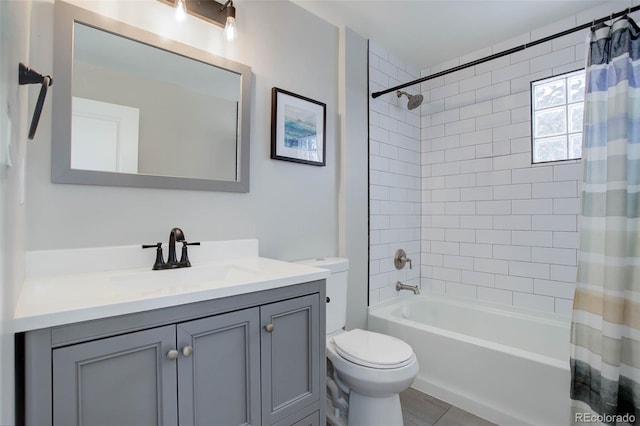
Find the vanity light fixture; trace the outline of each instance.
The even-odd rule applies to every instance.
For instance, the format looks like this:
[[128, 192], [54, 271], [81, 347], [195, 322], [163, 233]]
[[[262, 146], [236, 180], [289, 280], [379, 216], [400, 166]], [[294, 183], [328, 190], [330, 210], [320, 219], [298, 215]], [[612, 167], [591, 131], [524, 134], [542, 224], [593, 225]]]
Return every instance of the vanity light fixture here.
[[214, 0], [158, 0], [164, 3], [172, 5], [176, 8], [175, 15], [177, 20], [182, 21], [187, 14], [189, 14], [219, 26], [224, 28], [224, 36], [227, 41], [232, 41], [237, 38], [236, 17], [236, 11], [232, 0], [228, 0], [224, 3], [220, 3]]
[[184, 0], [177, 0], [175, 8], [175, 17], [178, 22], [183, 22], [186, 17], [186, 8]]
[[224, 30], [224, 36], [227, 41], [231, 41], [235, 40], [237, 36], [237, 32], [235, 16], [235, 8], [233, 4], [232, 0], [228, 0], [222, 8], [227, 10], [227, 15]]

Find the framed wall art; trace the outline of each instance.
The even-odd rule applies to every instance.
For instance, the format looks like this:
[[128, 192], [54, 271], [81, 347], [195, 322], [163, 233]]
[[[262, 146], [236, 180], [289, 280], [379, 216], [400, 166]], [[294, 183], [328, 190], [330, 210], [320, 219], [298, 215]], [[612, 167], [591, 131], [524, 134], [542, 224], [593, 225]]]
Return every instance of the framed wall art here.
[[271, 158], [281, 160], [321, 166], [325, 166], [326, 142], [326, 104], [315, 100], [274, 87], [272, 91], [272, 113]]

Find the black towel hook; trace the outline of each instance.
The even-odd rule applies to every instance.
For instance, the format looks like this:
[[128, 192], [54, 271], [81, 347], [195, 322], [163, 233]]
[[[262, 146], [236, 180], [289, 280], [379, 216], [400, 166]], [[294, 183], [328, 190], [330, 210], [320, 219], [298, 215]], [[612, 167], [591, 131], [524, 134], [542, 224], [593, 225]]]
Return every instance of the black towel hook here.
[[48, 89], [54, 82], [50, 76], [45, 76], [31, 69], [22, 63], [19, 63], [19, 85], [32, 84], [40, 84], [42, 85], [36, 105], [29, 132], [28, 138], [31, 140], [34, 138]]

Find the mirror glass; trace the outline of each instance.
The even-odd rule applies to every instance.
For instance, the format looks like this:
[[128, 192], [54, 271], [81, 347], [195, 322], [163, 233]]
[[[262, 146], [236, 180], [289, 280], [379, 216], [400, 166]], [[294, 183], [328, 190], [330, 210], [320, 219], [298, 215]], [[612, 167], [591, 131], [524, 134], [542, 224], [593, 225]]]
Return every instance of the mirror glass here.
[[56, 2], [54, 69], [56, 88], [54, 92], [54, 149], [52, 155], [52, 181], [59, 183], [70, 183], [232, 191], [248, 192], [248, 153], [250, 68], [176, 42], [172, 42], [155, 35], [62, 2]]

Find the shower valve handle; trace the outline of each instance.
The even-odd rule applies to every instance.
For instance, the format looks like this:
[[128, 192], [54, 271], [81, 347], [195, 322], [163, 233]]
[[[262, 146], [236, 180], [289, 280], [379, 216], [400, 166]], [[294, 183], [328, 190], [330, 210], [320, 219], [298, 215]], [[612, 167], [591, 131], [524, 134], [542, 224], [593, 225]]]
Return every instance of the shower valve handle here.
[[394, 259], [394, 264], [397, 270], [398, 269], [402, 269], [408, 262], [409, 266], [409, 269], [412, 269], [412, 261], [411, 259], [407, 257], [406, 252], [402, 249], [398, 249], [395, 254]]

